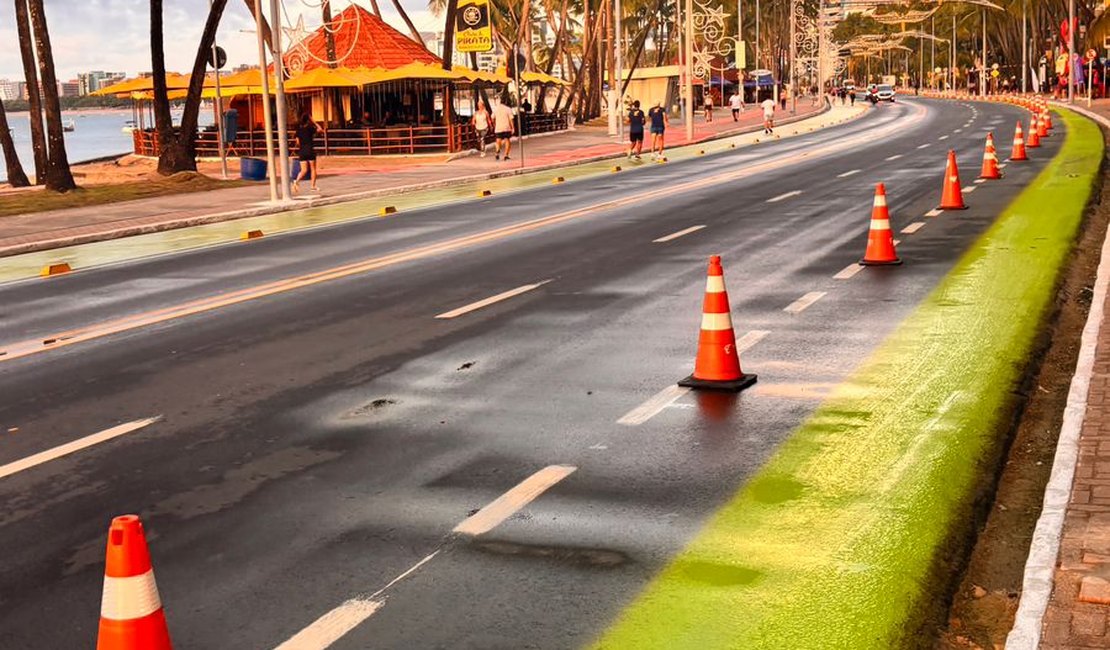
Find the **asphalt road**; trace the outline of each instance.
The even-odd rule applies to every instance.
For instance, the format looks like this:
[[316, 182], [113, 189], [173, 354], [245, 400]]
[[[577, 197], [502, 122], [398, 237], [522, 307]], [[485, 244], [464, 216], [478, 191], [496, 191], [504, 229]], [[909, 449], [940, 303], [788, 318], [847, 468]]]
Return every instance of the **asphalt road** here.
[[[1011, 106], [912, 101], [880, 106], [853, 123], [792, 139], [481, 200], [87, 270], [58, 278], [0, 284], [0, 460], [0, 466], [125, 423], [153, 416], [161, 420], [109, 441], [0, 478], [0, 648], [90, 647], [96, 634], [106, 526], [113, 515], [136, 511], [144, 518], [171, 633], [178, 648], [274, 648], [327, 614], [354, 626], [333, 648], [571, 648], [593, 641], [714, 510], [925, 295], [1061, 144], [1062, 128], [1024, 163], [1006, 165], [1006, 179], [975, 185], [986, 130], [993, 130], [1004, 159], [1020, 112]], [[707, 258], [722, 254], [738, 338], [750, 332], [741, 362], [760, 382], [743, 394], [679, 393], [667, 407], [631, 411], [691, 372]], [[903, 267], [867, 268], [847, 279], [833, 278], [862, 256], [875, 181], [886, 183], [895, 231], [923, 221], [917, 232], [897, 235]], [[478, 510], [549, 465], [569, 467], [530, 503], [479, 535], [451, 531]], [[971, 210], [924, 217], [938, 203], [946, 149], [956, 149]], [[451, 319], [435, 317], [495, 295], [541, 282], [538, 286]], [[653, 241], [696, 226], [705, 227], [662, 243]]]

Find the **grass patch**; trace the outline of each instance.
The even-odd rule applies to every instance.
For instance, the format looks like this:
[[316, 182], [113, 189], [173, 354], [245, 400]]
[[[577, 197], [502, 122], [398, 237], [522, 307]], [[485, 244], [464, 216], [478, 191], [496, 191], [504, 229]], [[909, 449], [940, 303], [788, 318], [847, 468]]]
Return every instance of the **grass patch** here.
[[0, 217], [70, 208], [86, 207], [139, 199], [213, 190], [257, 184], [246, 181], [221, 181], [199, 174], [184, 172], [169, 177], [119, 184], [90, 186], [65, 193], [57, 193], [44, 190], [17, 192], [0, 196]]
[[1067, 138], [1059, 154], [971, 248], [939, 285], [839, 390], [785, 442], [768, 464], [721, 509], [597, 642], [596, 648], [771, 648], [849, 650], [930, 647], [934, 641], [924, 628], [945, 609], [940, 588], [948, 585], [953, 545], [969, 532], [978, 494], [993, 477], [1018, 387], [1042, 325], [1050, 312], [1057, 283], [1076, 236], [1103, 157], [1103, 138], [1095, 124], [1064, 110]]

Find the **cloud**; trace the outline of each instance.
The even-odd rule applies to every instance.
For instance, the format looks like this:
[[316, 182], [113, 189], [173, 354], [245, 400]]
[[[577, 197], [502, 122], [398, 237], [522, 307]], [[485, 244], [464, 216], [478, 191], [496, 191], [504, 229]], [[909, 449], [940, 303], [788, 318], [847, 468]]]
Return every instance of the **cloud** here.
[[[149, 3], [143, 0], [51, 0], [45, 3], [57, 74], [60, 81], [75, 78], [78, 73], [91, 70], [124, 71], [130, 76], [150, 70]], [[207, 3], [202, 0], [163, 0], [164, 41], [167, 70], [190, 71], [207, 14]], [[227, 51], [230, 66], [257, 63], [257, 48], [253, 17], [243, 0], [228, 0], [217, 37], [219, 45]], [[0, 68], [0, 78], [23, 79], [12, 2], [0, 0]], [[288, 25], [304, 14], [306, 27], [311, 31], [320, 25], [319, 0], [283, 0]], [[442, 19], [434, 16], [422, 0], [402, 0], [402, 5], [418, 30], [432, 32], [442, 29]], [[378, 0], [384, 20], [407, 35], [407, 29], [389, 0]], [[351, 4], [358, 4], [370, 9], [369, 1], [332, 0], [334, 13]], [[264, 10], [270, 4], [264, 0]]]

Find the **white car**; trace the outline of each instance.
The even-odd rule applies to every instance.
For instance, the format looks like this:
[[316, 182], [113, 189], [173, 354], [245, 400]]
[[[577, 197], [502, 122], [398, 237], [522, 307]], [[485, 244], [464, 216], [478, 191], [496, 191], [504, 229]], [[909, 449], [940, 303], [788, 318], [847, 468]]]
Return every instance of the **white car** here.
[[885, 101], [894, 102], [895, 98], [895, 91], [893, 87], [889, 85], [883, 84], [877, 86], [875, 93], [878, 100]]

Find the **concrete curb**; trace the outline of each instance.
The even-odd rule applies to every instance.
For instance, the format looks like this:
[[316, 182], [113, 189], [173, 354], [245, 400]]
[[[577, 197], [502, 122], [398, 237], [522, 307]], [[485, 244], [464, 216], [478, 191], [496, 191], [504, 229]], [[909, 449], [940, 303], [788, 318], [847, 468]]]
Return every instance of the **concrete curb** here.
[[[1053, 589], [1055, 572], [1066, 513], [1079, 454], [1079, 441], [1086, 414], [1087, 402], [1095, 355], [1104, 315], [1103, 305], [1110, 287], [1110, 237], [1104, 239], [1093, 292], [1092, 304], [1081, 337], [1081, 345], [1073, 378], [1070, 386], [1056, 451], [1040, 514], [1033, 535], [1023, 577], [1022, 592], [1013, 627], [1007, 637], [1005, 650], [1035, 650], [1040, 647], [1043, 620]], [[1110, 129], [1110, 121], [1089, 111], [1072, 106], [1066, 107]]]
[[[315, 199], [297, 201], [289, 204], [264, 206], [181, 218], [156, 223], [130, 226], [0, 247], [0, 258], [140, 235], [229, 221], [389, 196], [402, 195], [432, 189], [443, 189], [477, 182], [559, 169], [608, 160], [624, 159], [625, 153], [612, 153], [577, 159], [572, 162], [551, 163], [534, 167], [518, 168], [482, 174], [476, 174], [390, 188], [384, 188]], [[680, 145], [684, 147], [754, 132], [761, 129], [761, 124], [720, 133]], [[784, 120], [778, 126], [784, 126], [821, 116], [832, 109], [827, 99], [821, 109], [813, 113]], [[848, 119], [857, 119], [866, 112], [861, 113]]]

